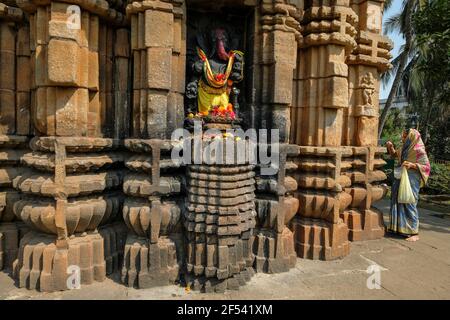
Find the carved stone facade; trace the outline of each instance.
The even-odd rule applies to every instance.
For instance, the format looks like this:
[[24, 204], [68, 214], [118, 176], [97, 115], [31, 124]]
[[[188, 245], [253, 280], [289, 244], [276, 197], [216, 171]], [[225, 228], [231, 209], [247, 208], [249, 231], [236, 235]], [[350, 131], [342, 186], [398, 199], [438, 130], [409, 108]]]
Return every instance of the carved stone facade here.
[[[275, 273], [287, 271], [297, 263], [297, 257], [328, 260], [345, 257], [351, 251], [351, 241], [377, 239], [384, 235], [383, 215], [371, 206], [384, 196], [383, 148], [377, 146], [380, 74], [389, 68], [391, 42], [381, 34], [382, 0], [305, 1], [301, 0], [223, 0], [214, 2], [199, 0], [98, 1], [82, 0], [0, 0], [0, 269], [11, 269], [20, 287], [45, 291], [67, 290], [78, 275], [82, 285], [104, 280], [109, 274], [120, 273], [124, 285], [142, 288], [180, 283], [199, 290], [221, 292], [244, 285], [257, 272]], [[172, 155], [182, 142], [171, 136], [175, 129], [182, 128], [191, 109], [190, 83], [196, 48], [193, 41], [212, 24], [220, 25], [215, 34], [220, 42], [227, 35], [230, 48], [240, 53], [232, 72], [242, 71], [242, 78], [233, 85], [230, 100], [236, 108], [239, 123], [222, 124], [210, 123], [202, 129], [214, 127], [220, 132], [235, 126], [245, 129], [279, 129], [279, 138], [270, 141], [257, 140], [256, 150], [267, 146], [280, 162], [275, 173], [265, 174], [266, 165], [259, 157], [254, 164], [247, 158], [239, 163], [176, 161]], [[211, 141], [200, 131], [200, 139], [205, 149]], [[237, 146], [239, 140], [224, 135], [223, 146], [228, 139]], [[227, 54], [221, 42], [219, 56]]]
[[390, 50], [393, 46], [388, 39], [381, 35], [381, 20], [383, 8], [383, 1], [346, 0], [334, 2], [324, 2], [314, 1], [304, 8], [304, 16], [301, 22], [303, 39], [298, 43], [298, 60], [294, 80], [294, 97], [291, 110], [291, 142], [301, 146], [300, 156], [293, 161], [298, 163], [298, 169], [300, 209], [293, 225], [294, 232], [299, 232], [296, 243], [298, 256], [329, 260], [346, 256], [349, 251], [349, 241], [380, 238], [384, 235], [384, 225], [381, 213], [371, 207], [372, 203], [382, 198], [386, 190], [379, 184], [387, 177], [379, 170], [384, 164], [381, 155], [385, 149], [377, 147], [377, 138], [379, 103], [378, 99], [380, 74], [390, 68]]
[[29, 138], [33, 132], [31, 128], [31, 97], [30, 93], [31, 85], [30, 36], [30, 30], [25, 16], [21, 10], [6, 3], [0, 3], [0, 63], [1, 67], [0, 78], [0, 268], [11, 268], [14, 261], [17, 257], [19, 240], [27, 228], [15, 217], [13, 208], [15, 203], [21, 200], [22, 195], [13, 188], [13, 179], [26, 170], [20, 165], [21, 159], [27, 152], [27, 146]]

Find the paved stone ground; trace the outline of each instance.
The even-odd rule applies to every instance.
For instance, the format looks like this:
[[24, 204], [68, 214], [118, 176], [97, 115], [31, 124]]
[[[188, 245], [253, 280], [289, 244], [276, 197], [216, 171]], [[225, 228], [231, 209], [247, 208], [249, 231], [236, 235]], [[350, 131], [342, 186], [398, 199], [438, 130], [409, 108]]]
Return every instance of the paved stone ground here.
[[[344, 259], [330, 262], [298, 259], [296, 267], [287, 273], [272, 275], [258, 274], [244, 287], [237, 291], [229, 291], [224, 294], [203, 294], [192, 292], [186, 292], [182, 287], [172, 286], [142, 290], [130, 289], [120, 284], [117, 278], [111, 279], [75, 290], [48, 294], [16, 288], [13, 280], [4, 273], [0, 273], [0, 299], [126, 299], [296, 299], [450, 299], [450, 214], [447, 215], [420, 208], [421, 220], [421, 241], [412, 244], [400, 238], [388, 236], [378, 240], [351, 243], [351, 254]], [[365, 271], [373, 262], [381, 267], [381, 288], [369, 290], [366, 285], [369, 274]], [[386, 220], [389, 207], [387, 201], [382, 201], [378, 206], [385, 214]]]

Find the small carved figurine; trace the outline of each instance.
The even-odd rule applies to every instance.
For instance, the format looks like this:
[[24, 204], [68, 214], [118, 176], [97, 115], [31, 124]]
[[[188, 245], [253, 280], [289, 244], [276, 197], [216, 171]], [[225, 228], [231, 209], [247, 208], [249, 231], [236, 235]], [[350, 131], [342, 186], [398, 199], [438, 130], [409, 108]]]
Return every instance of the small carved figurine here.
[[375, 92], [375, 80], [372, 74], [373, 73], [367, 73], [362, 77], [361, 81], [361, 85], [364, 89], [363, 91], [363, 95], [364, 105], [367, 106], [373, 106], [373, 95]]
[[237, 119], [239, 89], [233, 85], [243, 80], [244, 54], [240, 51], [231, 49], [229, 32], [225, 28], [219, 27], [217, 28], [212, 28], [206, 40], [204, 34], [197, 35], [197, 55], [192, 64], [192, 77], [186, 88], [186, 96], [188, 100], [188, 118], [200, 117], [204, 119], [208, 122], [231, 122]]

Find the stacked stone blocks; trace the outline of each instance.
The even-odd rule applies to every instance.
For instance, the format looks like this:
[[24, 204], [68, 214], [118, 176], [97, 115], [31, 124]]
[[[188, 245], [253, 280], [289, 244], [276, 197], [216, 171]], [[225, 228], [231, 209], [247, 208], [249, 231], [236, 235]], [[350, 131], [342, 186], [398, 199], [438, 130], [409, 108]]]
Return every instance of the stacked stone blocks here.
[[[350, 241], [376, 239], [384, 235], [382, 213], [372, 207], [385, 194], [382, 153], [386, 150], [377, 146], [379, 75], [389, 68], [391, 43], [381, 35], [381, 21], [370, 19], [383, 9], [383, 1], [347, 0], [334, 2], [270, 0], [234, 2], [250, 12], [246, 38], [252, 48], [246, 58], [246, 86], [250, 87], [243, 113], [252, 128], [271, 128], [280, 130], [279, 171], [271, 176], [262, 175], [263, 166], [250, 163], [227, 165], [205, 163], [187, 164], [171, 160], [171, 153], [178, 142], [170, 140], [173, 130], [181, 127], [185, 116], [184, 103], [188, 7], [203, 6], [195, 1], [169, 0], [165, 1], [10, 0], [0, 3], [0, 251], [0, 268], [12, 268], [20, 286], [45, 291], [68, 290], [71, 266], [78, 266], [82, 284], [90, 284], [120, 270], [122, 282], [126, 285], [142, 288], [178, 283], [209, 292], [240, 288], [257, 272], [285, 272], [296, 265], [296, 257], [329, 260], [349, 255]], [[79, 6], [80, 28], [68, 28], [73, 10], [72, 5]]]
[[30, 120], [31, 95], [30, 91], [31, 87], [30, 76], [31, 72], [30, 61], [29, 27], [22, 10], [16, 7], [14, 0], [7, 3], [0, 3], [0, 63], [1, 67], [0, 82], [0, 269], [11, 269], [14, 261], [17, 256], [19, 240], [28, 229], [16, 219], [13, 210], [14, 204], [21, 199], [21, 195], [13, 189], [13, 178], [25, 169], [20, 164], [20, 159], [27, 151], [28, 136], [32, 132]]

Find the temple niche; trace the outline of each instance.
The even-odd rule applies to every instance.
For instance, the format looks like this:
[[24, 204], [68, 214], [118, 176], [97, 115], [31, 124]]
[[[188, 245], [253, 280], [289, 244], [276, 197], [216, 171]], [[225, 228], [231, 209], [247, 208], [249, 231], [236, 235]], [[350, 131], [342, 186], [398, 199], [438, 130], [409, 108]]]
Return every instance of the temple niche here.
[[[219, 1], [191, 0], [106, 1], [70, 0], [0, 0], [0, 269], [11, 270], [20, 287], [45, 291], [70, 290], [75, 278], [84, 286], [118, 273], [124, 286], [142, 288], [178, 284], [206, 292], [240, 288], [257, 272], [273, 273], [287, 272], [302, 261], [296, 258], [331, 260], [347, 256], [353, 241], [376, 239], [385, 235], [382, 214], [371, 205], [384, 196], [383, 149], [377, 145], [380, 74], [389, 68], [391, 42], [381, 34], [382, 1], [223, 0]], [[228, 131], [242, 132], [249, 129], [277, 129], [278, 136], [250, 138]], [[197, 157], [196, 141], [201, 141], [200, 155], [217, 148], [229, 153], [213, 152], [211, 158]], [[278, 164], [267, 163], [262, 155], [266, 148]], [[256, 150], [256, 160], [247, 152], [240, 156], [240, 148]], [[186, 136], [173, 135], [177, 128]]]

